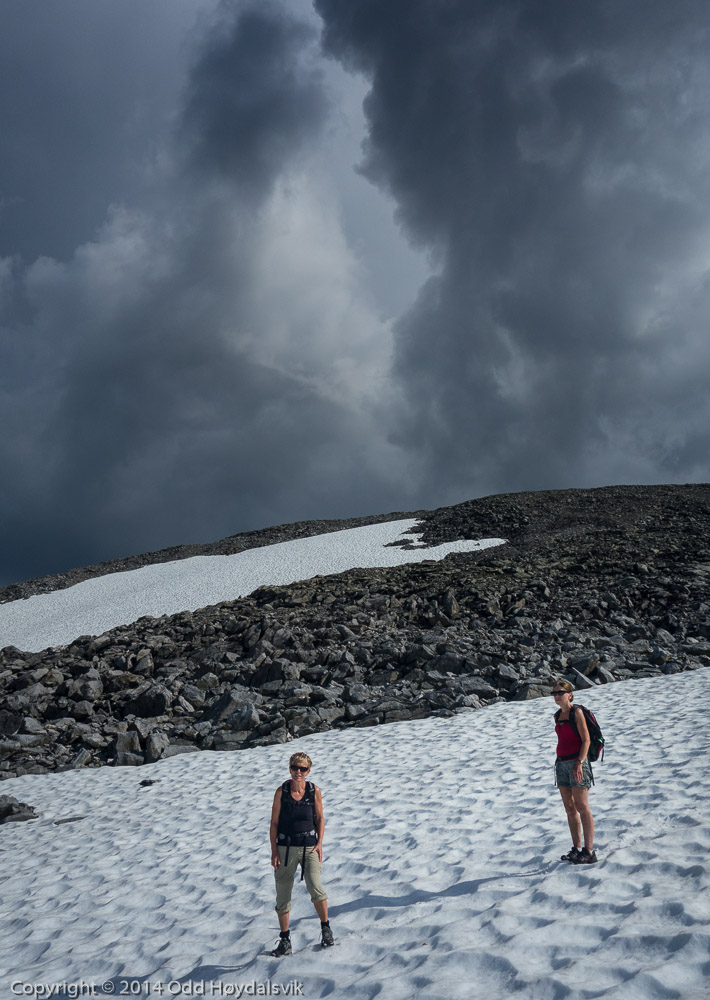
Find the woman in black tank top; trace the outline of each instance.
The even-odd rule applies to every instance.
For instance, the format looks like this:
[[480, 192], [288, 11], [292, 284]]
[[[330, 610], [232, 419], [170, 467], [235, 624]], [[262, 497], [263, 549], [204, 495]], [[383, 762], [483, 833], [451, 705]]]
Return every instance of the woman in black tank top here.
[[292, 887], [296, 869], [299, 864], [316, 911], [321, 921], [321, 944], [325, 947], [335, 944], [328, 918], [327, 897], [321, 885], [321, 872], [324, 820], [321, 790], [307, 779], [312, 765], [310, 757], [303, 753], [296, 753], [290, 759], [289, 766], [291, 778], [276, 789], [273, 802], [270, 827], [271, 863], [274, 869], [277, 894], [276, 908], [280, 927], [280, 941], [272, 954], [279, 957], [292, 952], [289, 929]]

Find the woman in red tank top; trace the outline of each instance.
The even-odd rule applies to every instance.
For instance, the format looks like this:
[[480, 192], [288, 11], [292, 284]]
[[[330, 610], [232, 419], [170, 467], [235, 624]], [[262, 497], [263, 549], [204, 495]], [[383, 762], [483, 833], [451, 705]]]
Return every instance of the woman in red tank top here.
[[[561, 858], [577, 864], [593, 863], [598, 860], [594, 848], [594, 823], [588, 800], [588, 791], [592, 782], [591, 771], [587, 756], [590, 744], [590, 738], [584, 713], [573, 705], [574, 690], [570, 682], [558, 680], [553, 687], [553, 695], [558, 711], [555, 715], [555, 728], [557, 736], [556, 779], [565, 810], [573, 843], [571, 850]], [[582, 834], [585, 843], [582, 847]]]

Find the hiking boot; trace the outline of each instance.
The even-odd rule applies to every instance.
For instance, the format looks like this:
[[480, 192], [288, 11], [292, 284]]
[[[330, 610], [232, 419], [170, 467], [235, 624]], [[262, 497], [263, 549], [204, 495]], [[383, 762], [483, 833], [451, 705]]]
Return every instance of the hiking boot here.
[[281, 957], [292, 954], [292, 947], [289, 933], [285, 935], [281, 934], [279, 940], [277, 947], [269, 954], [274, 957]]
[[579, 856], [581, 852], [576, 846], [572, 846], [571, 850], [567, 853], [562, 855], [560, 860], [569, 862], [576, 863]]
[[334, 945], [334, 939], [332, 931], [328, 923], [321, 923], [321, 947], [329, 947]]
[[590, 852], [587, 848], [582, 848], [577, 857], [573, 862], [575, 864], [592, 864], [597, 862], [597, 857], [594, 851]]

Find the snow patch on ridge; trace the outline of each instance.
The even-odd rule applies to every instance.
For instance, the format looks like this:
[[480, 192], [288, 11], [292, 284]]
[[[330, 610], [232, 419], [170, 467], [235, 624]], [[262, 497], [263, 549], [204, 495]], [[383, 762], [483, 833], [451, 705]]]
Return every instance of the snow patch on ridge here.
[[[285, 585], [316, 576], [335, 574], [356, 568], [380, 568], [441, 559], [454, 552], [471, 552], [505, 543], [505, 539], [460, 540], [426, 548], [409, 533], [419, 522], [415, 519], [402, 519], [292, 540], [228, 555], [200, 556], [152, 565], [87, 580], [65, 589], [0, 605], [0, 648], [11, 645], [34, 653], [50, 646], [67, 645], [80, 635], [99, 635], [115, 627], [129, 624], [144, 616], [158, 617], [197, 609], [246, 596], [262, 585]], [[414, 548], [400, 548], [396, 543], [416, 543]]]

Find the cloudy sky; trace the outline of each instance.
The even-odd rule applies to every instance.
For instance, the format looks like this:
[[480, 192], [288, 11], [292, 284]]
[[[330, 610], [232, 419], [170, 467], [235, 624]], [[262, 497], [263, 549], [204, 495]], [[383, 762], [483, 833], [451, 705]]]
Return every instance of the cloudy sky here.
[[710, 341], [710, 6], [698, 0], [314, 0], [0, 0], [0, 525], [0, 584], [137, 552], [294, 520], [432, 507], [505, 490], [710, 480]]

